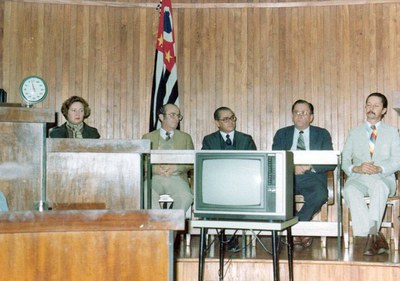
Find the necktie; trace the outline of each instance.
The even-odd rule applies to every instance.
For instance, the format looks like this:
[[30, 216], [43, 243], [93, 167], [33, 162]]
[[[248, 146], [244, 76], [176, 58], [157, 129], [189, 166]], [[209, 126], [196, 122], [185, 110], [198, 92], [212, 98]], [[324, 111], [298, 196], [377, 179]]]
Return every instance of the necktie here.
[[170, 134], [170, 132], [166, 132], [166, 136], [165, 140], [168, 141], [171, 139]]
[[300, 130], [297, 144], [297, 150], [306, 150], [305, 144], [304, 141], [303, 133], [305, 132], [301, 131]]
[[371, 128], [372, 131], [370, 136], [369, 145], [369, 149], [371, 157], [372, 157], [372, 156], [374, 152], [375, 144], [377, 136], [377, 132], [376, 127], [375, 125], [372, 125]]
[[226, 141], [225, 141], [228, 146], [232, 145], [232, 142], [228, 133], [226, 136]]

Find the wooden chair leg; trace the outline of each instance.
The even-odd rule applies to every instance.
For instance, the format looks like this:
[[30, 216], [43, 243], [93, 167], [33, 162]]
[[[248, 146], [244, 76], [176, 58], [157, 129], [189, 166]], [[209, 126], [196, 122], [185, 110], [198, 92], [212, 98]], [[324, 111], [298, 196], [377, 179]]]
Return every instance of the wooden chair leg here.
[[400, 211], [400, 200], [398, 200], [394, 202], [392, 208], [392, 215], [393, 213], [392, 220], [393, 224], [392, 233], [392, 237], [394, 244], [394, 249], [397, 251], [399, 249], [399, 245], [400, 227], [400, 217], [399, 219]]
[[346, 250], [347, 248], [348, 250], [350, 241], [349, 236], [349, 230], [350, 226], [349, 217], [349, 210], [347, 205], [343, 202], [342, 207], [343, 205], [342, 223], [343, 236], [344, 240], [344, 246]]
[[189, 247], [191, 243], [191, 234], [190, 233], [186, 233], [186, 246], [188, 246]]
[[327, 238], [326, 236], [321, 236], [321, 248], [326, 248], [326, 244]]

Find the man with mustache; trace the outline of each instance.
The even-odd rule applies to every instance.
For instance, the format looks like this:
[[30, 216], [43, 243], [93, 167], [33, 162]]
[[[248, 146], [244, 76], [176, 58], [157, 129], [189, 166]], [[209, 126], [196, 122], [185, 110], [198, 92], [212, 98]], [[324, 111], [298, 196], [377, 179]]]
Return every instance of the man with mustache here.
[[[388, 101], [386, 97], [380, 93], [372, 93], [367, 97], [365, 106], [366, 118], [366, 122], [351, 130], [350, 131], [342, 152], [342, 169], [347, 175], [347, 179], [344, 187], [343, 194], [344, 198], [350, 209], [354, 236], [367, 237], [367, 241], [364, 250], [363, 254], [369, 256], [386, 253], [388, 252], [389, 247], [383, 234], [379, 231], [385, 211], [387, 198], [394, 195], [396, 187], [395, 177], [394, 173], [400, 169], [400, 138], [398, 129], [383, 123], [382, 120], [387, 112]], [[370, 202], [369, 206], [365, 203], [364, 196], [370, 196]]]

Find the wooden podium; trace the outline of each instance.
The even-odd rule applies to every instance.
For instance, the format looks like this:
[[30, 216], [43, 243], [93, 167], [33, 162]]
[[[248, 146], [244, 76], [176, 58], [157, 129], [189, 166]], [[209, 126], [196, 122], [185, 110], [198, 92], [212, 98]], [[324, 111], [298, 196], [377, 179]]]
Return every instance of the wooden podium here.
[[45, 161], [46, 139], [46, 123], [55, 123], [55, 114], [52, 110], [10, 106], [6, 104], [1, 104], [0, 110], [0, 187], [7, 199], [10, 210], [34, 210], [34, 202], [41, 200], [42, 190], [45, 184]]
[[47, 139], [47, 174], [46, 197], [51, 208], [58, 209], [104, 209], [121, 210], [144, 209], [144, 200], [145, 196], [144, 177], [145, 155], [150, 154], [150, 140], [77, 139]]
[[0, 254], [0, 271], [2, 276], [9, 280], [23, 280], [27, 281], [48, 280], [81, 280], [96, 281], [121, 280], [159, 281], [168, 280], [173, 281], [173, 255], [174, 231], [184, 230], [184, 210], [143, 210], [129, 211], [81, 210], [79, 211], [48, 211], [40, 212], [34, 211], [12, 212], [0, 213], [0, 243], [2, 247]]

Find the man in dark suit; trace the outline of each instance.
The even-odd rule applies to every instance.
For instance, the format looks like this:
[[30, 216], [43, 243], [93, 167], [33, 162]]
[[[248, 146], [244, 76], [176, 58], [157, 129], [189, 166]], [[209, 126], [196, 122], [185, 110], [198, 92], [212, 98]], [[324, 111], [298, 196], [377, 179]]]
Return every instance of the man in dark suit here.
[[[333, 150], [332, 141], [330, 134], [326, 129], [310, 125], [314, 117], [314, 109], [312, 104], [304, 100], [297, 100], [292, 107], [292, 118], [294, 125], [279, 129], [274, 136], [272, 150]], [[327, 200], [328, 196], [326, 171], [334, 170], [336, 166], [300, 165], [295, 165], [294, 190], [295, 194], [303, 195], [305, 203], [296, 215], [300, 221], [310, 221], [315, 214], [319, 211], [322, 206]], [[305, 248], [310, 246], [312, 242], [312, 237], [294, 237], [294, 244], [296, 248]]]
[[[202, 144], [202, 150], [257, 150], [256, 146], [251, 136], [249, 135], [235, 130], [237, 118], [234, 113], [230, 108], [226, 107], [220, 107], [214, 111], [214, 117], [215, 123], [219, 130], [211, 134], [204, 137]], [[227, 238], [228, 242], [228, 250], [232, 252], [237, 252], [239, 249], [239, 244], [238, 240], [236, 236]]]
[[219, 130], [211, 134], [204, 137], [202, 144], [202, 150], [257, 150], [256, 146], [251, 136], [235, 130], [237, 118], [234, 113], [230, 108], [226, 107], [221, 107], [216, 109], [214, 113], [214, 117], [215, 123]]

